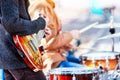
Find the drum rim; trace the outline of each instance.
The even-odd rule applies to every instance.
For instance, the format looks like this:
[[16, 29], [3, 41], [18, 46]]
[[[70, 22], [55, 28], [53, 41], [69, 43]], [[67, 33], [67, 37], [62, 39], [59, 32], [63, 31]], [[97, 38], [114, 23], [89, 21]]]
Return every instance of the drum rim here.
[[[105, 51], [93, 51], [95, 52], [90, 52], [83, 54], [80, 55], [80, 58], [84, 59], [84, 58], [88, 60], [93, 60], [91, 59], [95, 60], [99, 60], [110, 59], [115, 59], [117, 55], [120, 55], [120, 53], [119, 52], [115, 52]], [[96, 55], [92, 56], [92, 54], [95, 54], [96, 52]], [[102, 55], [97, 55], [97, 54], [101, 54]], [[105, 53], [105, 54], [104, 55], [104, 53]], [[112, 53], [113, 53], [113, 54], [112, 55]]]
[[[77, 74], [88, 74], [95, 73], [99, 72], [99, 69], [95, 68], [89, 68], [85, 67], [83, 71], [83, 68], [59, 68], [51, 69], [49, 72], [49, 74], [64, 75], [68, 75]], [[63, 70], [64, 70], [64, 71], [63, 72]]]

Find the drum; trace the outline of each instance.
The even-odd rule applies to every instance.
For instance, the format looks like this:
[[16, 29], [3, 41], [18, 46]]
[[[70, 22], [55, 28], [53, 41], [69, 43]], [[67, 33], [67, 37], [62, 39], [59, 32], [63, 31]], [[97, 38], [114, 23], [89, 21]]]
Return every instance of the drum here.
[[83, 67], [85, 68], [58, 68], [50, 70], [49, 75], [49, 80], [98, 80], [97, 77], [98, 79], [98, 75], [97, 75], [99, 70], [94, 68], [87, 68]]
[[118, 64], [118, 60], [120, 56], [120, 54], [116, 52], [91, 52], [84, 54], [80, 55], [81, 60], [83, 65], [84, 65], [88, 67], [93, 67], [100, 68], [101, 67], [105, 70], [112, 70], [116, 68], [114, 67]]
[[120, 80], [120, 70], [113, 70], [109, 71], [106, 73], [101, 74], [99, 77], [101, 80]]

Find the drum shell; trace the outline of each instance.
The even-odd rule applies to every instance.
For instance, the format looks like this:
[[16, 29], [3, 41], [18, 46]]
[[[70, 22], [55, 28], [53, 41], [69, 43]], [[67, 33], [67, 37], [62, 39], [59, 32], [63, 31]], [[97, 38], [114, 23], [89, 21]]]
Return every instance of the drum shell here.
[[[75, 80], [92, 80], [93, 79], [93, 76], [96, 76], [96, 80], [98, 80], [98, 76], [96, 76], [98, 74], [98, 70], [96, 69], [93, 70], [93, 69], [89, 69], [89, 70], [87, 68], [86, 69], [84, 68], [84, 69], [73, 69], [72, 72], [71, 72], [71, 68], [67, 69], [70, 70], [70, 71], [67, 71], [67, 70], [65, 71], [62, 70], [61, 73], [52, 73], [49, 75], [49, 80], [74, 80], [73, 78], [75, 78]], [[78, 71], [77, 73], [76, 71]], [[83, 70], [83, 71], [82, 70]], [[82, 71], [82, 72], [81, 71]], [[63, 73], [62, 73], [63, 72]], [[71, 73], [70, 72], [71, 72]]]

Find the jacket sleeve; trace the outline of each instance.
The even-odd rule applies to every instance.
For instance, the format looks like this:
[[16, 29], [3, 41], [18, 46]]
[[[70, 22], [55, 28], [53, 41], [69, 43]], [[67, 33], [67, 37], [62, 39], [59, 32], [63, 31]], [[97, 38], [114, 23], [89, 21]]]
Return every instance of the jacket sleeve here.
[[48, 45], [47, 45], [46, 49], [49, 50], [57, 49], [64, 46], [69, 43], [70, 43], [70, 42], [73, 38], [70, 32], [63, 32], [59, 34], [55, 37], [54, 36], [54, 40]]
[[19, 14], [19, 5], [20, 7], [19, 3], [19, 0], [1, 0], [1, 7], [2, 19], [2, 23], [5, 28], [10, 34], [15, 35], [27, 35], [31, 34], [36, 33], [40, 30], [44, 29], [46, 24], [45, 20], [41, 17], [40, 17], [37, 19], [33, 21], [31, 21], [28, 19], [29, 20], [21, 18]]

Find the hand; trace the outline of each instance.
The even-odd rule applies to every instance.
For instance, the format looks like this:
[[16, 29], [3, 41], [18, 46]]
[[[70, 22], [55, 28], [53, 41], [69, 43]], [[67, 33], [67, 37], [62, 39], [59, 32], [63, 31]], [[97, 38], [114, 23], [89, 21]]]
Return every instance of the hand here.
[[46, 22], [50, 21], [49, 20], [48, 16], [44, 15], [46, 14], [41, 14], [40, 12], [39, 16], [45, 19]]
[[70, 32], [72, 35], [74, 39], [78, 39], [80, 35], [80, 31], [78, 30], [71, 30]]
[[59, 53], [66, 53], [64, 52], [71, 50], [69, 49], [73, 49], [73, 46], [71, 44], [67, 44], [63, 46], [64, 47], [59, 48]]
[[52, 39], [52, 32], [50, 28], [46, 27], [44, 30], [46, 39], [48, 41], [51, 37]]

